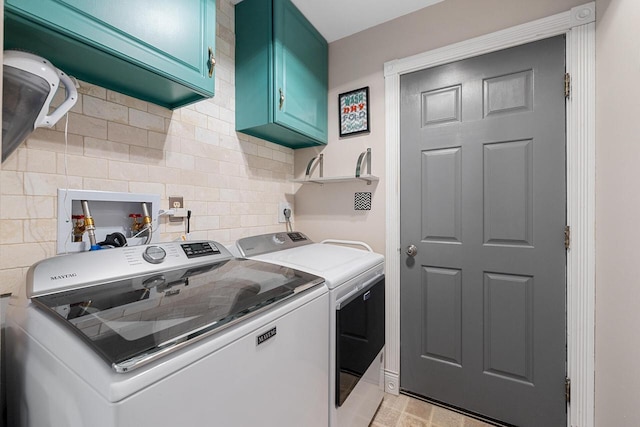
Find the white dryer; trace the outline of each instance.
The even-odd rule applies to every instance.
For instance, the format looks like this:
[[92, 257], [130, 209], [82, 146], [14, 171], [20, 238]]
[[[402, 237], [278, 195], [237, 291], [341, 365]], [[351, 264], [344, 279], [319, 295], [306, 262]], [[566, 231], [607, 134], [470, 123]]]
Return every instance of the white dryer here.
[[[288, 267], [323, 277], [329, 290], [329, 355], [330, 359], [329, 392], [329, 425], [333, 427], [364, 427], [369, 425], [384, 395], [385, 294], [384, 257], [374, 252], [364, 243], [333, 240], [315, 243], [301, 232], [284, 232], [249, 237], [238, 240], [236, 244], [241, 256], [256, 260]], [[365, 250], [341, 245], [345, 244], [363, 246]]]

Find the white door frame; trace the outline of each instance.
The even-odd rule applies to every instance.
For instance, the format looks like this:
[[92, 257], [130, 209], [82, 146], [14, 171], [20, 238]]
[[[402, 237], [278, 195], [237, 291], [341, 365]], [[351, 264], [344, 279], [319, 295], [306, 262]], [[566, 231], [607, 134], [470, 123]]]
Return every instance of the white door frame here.
[[571, 244], [567, 254], [567, 369], [571, 384], [571, 401], [568, 414], [568, 426], [594, 427], [594, 417], [595, 244], [595, 1], [559, 14], [402, 59], [390, 61], [384, 64], [386, 136], [386, 274], [387, 282], [385, 391], [394, 394], [399, 393], [400, 351], [400, 269], [401, 259], [400, 234], [400, 75], [562, 34], [566, 34], [566, 68], [571, 77], [571, 93], [566, 105], [567, 153], [567, 223], [571, 228]]

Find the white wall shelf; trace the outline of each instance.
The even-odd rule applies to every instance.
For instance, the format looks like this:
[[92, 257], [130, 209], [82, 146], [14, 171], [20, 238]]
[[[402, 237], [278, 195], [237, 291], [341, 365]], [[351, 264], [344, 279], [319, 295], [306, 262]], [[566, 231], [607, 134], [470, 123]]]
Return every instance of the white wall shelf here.
[[[304, 184], [311, 183], [315, 184], [338, 183], [361, 181], [366, 182], [368, 186], [373, 182], [379, 181], [379, 177], [371, 175], [371, 149], [367, 147], [367, 150], [361, 153], [357, 161], [354, 175], [348, 176], [324, 177], [323, 174], [323, 155], [322, 153], [310, 160], [306, 169], [305, 177], [301, 179], [294, 179], [292, 182]], [[319, 177], [313, 178], [310, 176], [314, 167], [315, 162], [315, 167], [319, 167]], [[366, 170], [366, 174], [361, 174], [362, 166], [364, 160]]]
[[365, 181], [368, 185], [374, 182], [379, 181], [379, 177], [369, 174], [357, 176], [347, 176], [325, 177], [312, 178], [298, 179], [292, 180], [292, 182], [304, 184], [310, 183], [317, 184], [342, 183], [346, 182]]

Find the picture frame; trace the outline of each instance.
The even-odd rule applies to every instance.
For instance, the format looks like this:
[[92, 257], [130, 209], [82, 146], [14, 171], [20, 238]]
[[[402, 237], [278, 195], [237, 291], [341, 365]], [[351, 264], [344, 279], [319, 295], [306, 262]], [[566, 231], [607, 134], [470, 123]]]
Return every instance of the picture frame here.
[[339, 94], [338, 98], [339, 116], [339, 137], [351, 136], [370, 132], [369, 101], [369, 86]]

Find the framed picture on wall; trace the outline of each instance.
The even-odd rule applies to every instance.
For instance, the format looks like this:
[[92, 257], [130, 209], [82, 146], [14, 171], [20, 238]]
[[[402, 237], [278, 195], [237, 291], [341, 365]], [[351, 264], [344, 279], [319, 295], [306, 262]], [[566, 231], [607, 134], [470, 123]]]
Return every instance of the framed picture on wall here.
[[369, 98], [369, 87], [364, 87], [352, 91], [339, 94], [339, 126], [340, 124], [339, 136], [342, 137], [365, 133], [370, 131], [368, 102]]

